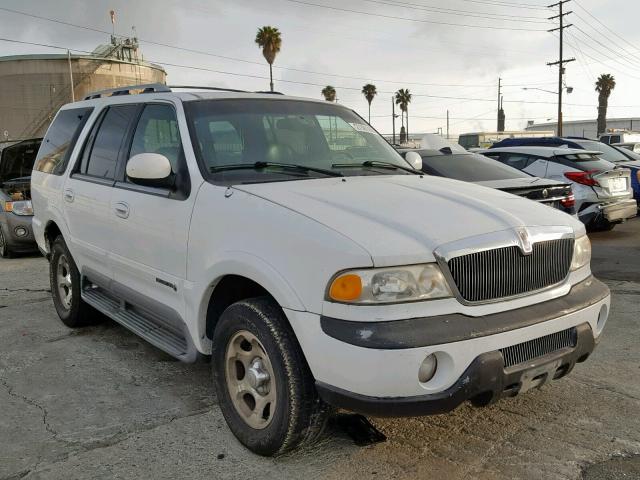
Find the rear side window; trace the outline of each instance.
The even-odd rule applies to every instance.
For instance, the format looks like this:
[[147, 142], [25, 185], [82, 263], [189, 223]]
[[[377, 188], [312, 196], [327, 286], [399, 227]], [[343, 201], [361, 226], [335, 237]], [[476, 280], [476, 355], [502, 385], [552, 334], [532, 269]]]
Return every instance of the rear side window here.
[[615, 165], [608, 161], [593, 155], [587, 154], [571, 154], [569, 155], [556, 156], [556, 161], [561, 164], [583, 171], [605, 171], [616, 167]]
[[79, 133], [93, 110], [93, 108], [79, 108], [75, 109], [60, 110], [53, 123], [48, 130], [38, 152], [35, 163], [34, 170], [57, 175], [62, 175], [66, 169], [71, 151]]
[[530, 156], [530, 155], [514, 153], [510, 153], [508, 154], [503, 154], [500, 160], [507, 164], [507, 165], [517, 169], [521, 170], [525, 168], [536, 159]]
[[130, 152], [130, 157], [142, 153], [157, 153], [165, 156], [171, 164], [173, 174], [177, 172], [178, 161], [182, 155], [182, 148], [179, 133], [176, 115], [174, 110], [170, 105], [150, 104], [145, 107], [136, 128]]
[[110, 179], [114, 179], [120, 150], [127, 134], [128, 128], [134, 116], [138, 110], [138, 105], [122, 105], [109, 107], [99, 126], [89, 153], [86, 159], [86, 164], [83, 158], [82, 173], [87, 175], [100, 178]]

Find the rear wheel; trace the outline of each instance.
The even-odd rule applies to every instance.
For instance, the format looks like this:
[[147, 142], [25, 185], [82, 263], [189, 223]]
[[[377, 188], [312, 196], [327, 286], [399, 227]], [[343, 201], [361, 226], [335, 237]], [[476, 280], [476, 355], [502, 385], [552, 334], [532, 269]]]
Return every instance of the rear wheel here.
[[295, 337], [281, 309], [273, 300], [263, 297], [237, 302], [224, 311], [216, 327], [213, 338], [213, 375], [220, 407], [231, 430], [241, 443], [254, 452], [261, 455], [278, 455], [302, 445], [311, 443], [321, 435], [331, 408], [318, 397], [312, 376]]
[[100, 314], [81, 299], [81, 278], [76, 265], [62, 237], [58, 236], [52, 243], [50, 261], [50, 285], [54, 306], [62, 322], [71, 329], [94, 323], [99, 318]]
[[1, 226], [0, 227], [0, 257], [5, 258], [10, 258], [11, 256], [11, 252], [7, 243]]

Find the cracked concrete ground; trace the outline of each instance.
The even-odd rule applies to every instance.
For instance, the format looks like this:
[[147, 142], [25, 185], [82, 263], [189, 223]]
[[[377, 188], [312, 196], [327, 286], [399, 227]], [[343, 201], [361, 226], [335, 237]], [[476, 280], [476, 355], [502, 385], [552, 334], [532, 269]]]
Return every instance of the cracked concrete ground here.
[[0, 261], [0, 480], [16, 479], [209, 478], [316, 478], [341, 480], [345, 478], [604, 479], [640, 478], [640, 352], [638, 347], [640, 278], [640, 220], [635, 220], [610, 232], [593, 235], [594, 253], [593, 269], [610, 287], [614, 294], [611, 318], [602, 341], [594, 355], [565, 378], [527, 394], [480, 410], [466, 405], [448, 415], [403, 419], [371, 419], [388, 438], [386, 442], [359, 448], [335, 426], [318, 446], [277, 459], [266, 459], [248, 453], [229, 432], [216, 402], [207, 364], [186, 365], [175, 361], [111, 321], [78, 330], [67, 329], [58, 320], [49, 297], [47, 265], [43, 258], [29, 257]]

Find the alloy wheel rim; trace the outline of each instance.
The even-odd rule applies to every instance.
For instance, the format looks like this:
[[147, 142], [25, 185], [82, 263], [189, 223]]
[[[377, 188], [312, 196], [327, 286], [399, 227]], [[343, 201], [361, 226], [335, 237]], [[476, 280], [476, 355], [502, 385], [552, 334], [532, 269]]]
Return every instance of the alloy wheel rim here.
[[72, 300], [72, 286], [71, 273], [67, 257], [64, 254], [59, 257], [56, 272], [56, 277], [58, 292], [58, 296], [64, 308], [68, 310], [71, 308]]
[[231, 400], [236, 411], [249, 427], [256, 429], [262, 429], [268, 426], [271, 422], [275, 413], [276, 401], [276, 387], [271, 362], [263, 346], [256, 336], [245, 330], [235, 332], [227, 345], [225, 356], [225, 365], [226, 383]]

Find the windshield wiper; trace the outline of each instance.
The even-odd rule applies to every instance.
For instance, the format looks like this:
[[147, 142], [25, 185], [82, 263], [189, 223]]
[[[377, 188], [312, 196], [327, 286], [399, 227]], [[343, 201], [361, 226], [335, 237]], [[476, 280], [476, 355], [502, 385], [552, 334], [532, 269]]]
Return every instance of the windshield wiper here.
[[422, 172], [414, 169], [410, 167], [406, 167], [396, 164], [389, 162], [379, 161], [375, 161], [367, 160], [367, 161], [360, 163], [333, 164], [331, 168], [362, 168], [360, 167], [391, 169], [396, 170], [398, 169], [406, 171], [413, 174], [422, 174]]
[[214, 173], [222, 171], [248, 169], [262, 169], [270, 167], [280, 167], [284, 169], [296, 170], [302, 173], [315, 172], [334, 177], [341, 177], [345, 176], [341, 173], [326, 169], [316, 167], [312, 167], [299, 164], [295, 164], [259, 161], [251, 164], [235, 164], [216, 166], [209, 167], [210, 172]]

